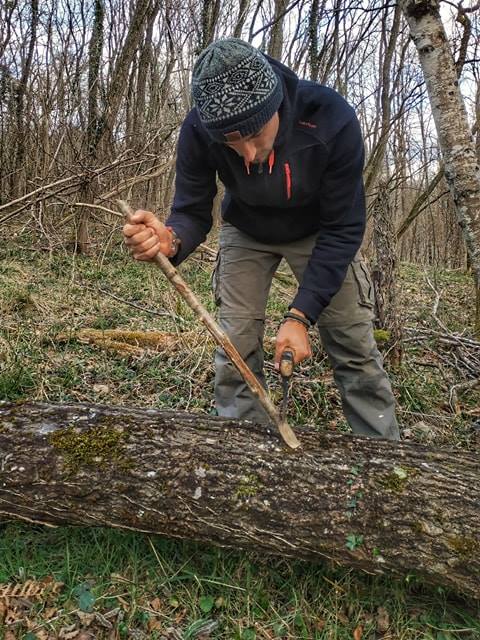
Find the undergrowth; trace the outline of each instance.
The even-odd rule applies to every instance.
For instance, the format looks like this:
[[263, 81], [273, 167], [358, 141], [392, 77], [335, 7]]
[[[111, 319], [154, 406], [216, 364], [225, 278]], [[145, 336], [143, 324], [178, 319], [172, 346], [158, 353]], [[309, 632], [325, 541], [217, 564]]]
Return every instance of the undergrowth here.
[[[412, 575], [398, 582], [316, 564], [262, 558], [254, 554], [220, 550], [199, 545], [115, 530], [61, 527], [56, 529], [10, 522], [0, 525], [0, 584], [50, 578], [64, 585], [49, 601], [38, 601], [25, 617], [34, 622], [30, 630], [22, 622], [13, 627], [19, 638], [62, 637], [52, 635], [68, 628], [92, 632], [98, 638], [219, 638], [243, 640], [283, 638], [328, 639], [372, 638], [450, 640], [457, 638], [480, 638], [480, 611], [440, 589], [422, 586]], [[0, 268], [0, 400], [80, 401], [186, 410], [213, 413], [213, 346], [189, 308], [172, 293], [159, 270], [150, 265], [133, 262], [120, 247], [98, 258], [29, 250], [27, 246], [11, 244], [2, 248]], [[480, 391], [470, 391], [460, 396], [460, 411], [454, 412], [449, 402], [449, 389], [459, 381], [455, 368], [435, 357], [436, 344], [406, 342], [403, 365], [390, 371], [404, 437], [412, 440], [475, 450], [479, 446], [474, 423], [480, 419]], [[473, 305], [470, 277], [460, 272], [402, 265], [400, 292], [404, 326], [432, 327], [432, 307], [435, 295], [426, 282], [427, 277], [442, 293], [437, 315], [452, 332], [472, 331]], [[318, 338], [314, 337], [314, 357], [296, 371], [289, 411], [289, 422], [335, 431], [348, 431], [332, 376]], [[80, 328], [172, 332], [178, 335], [178, 348], [165, 353], [145, 349], [142, 355], [126, 356], [77, 340], [75, 332]], [[286, 276], [274, 281], [268, 307], [266, 330], [266, 373], [274, 402], [281, 399], [280, 383], [272, 367], [273, 338], [295, 287], [286, 267], [281, 267]], [[210, 311], [215, 311], [209, 288], [213, 261], [194, 255], [182, 268], [183, 275]], [[10, 631], [0, 625], [0, 640]], [[87, 622], [94, 611], [101, 616]]]

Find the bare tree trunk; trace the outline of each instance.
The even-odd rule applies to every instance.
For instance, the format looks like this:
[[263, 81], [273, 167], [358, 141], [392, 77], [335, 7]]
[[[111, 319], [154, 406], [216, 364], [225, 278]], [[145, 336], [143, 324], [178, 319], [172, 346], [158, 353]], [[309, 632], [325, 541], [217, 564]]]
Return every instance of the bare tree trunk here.
[[88, 112], [87, 135], [87, 147], [89, 153], [95, 153], [97, 144], [98, 132], [98, 96], [100, 80], [100, 69], [104, 39], [103, 35], [104, 11], [104, 4], [103, 0], [95, 0], [93, 29], [89, 47], [88, 93]]
[[477, 158], [477, 160], [480, 164], [480, 78], [476, 78], [477, 85], [475, 99], [475, 111], [476, 119], [475, 126], [476, 134], [475, 143]]
[[144, 143], [143, 134], [145, 129], [146, 113], [147, 78], [152, 60], [152, 38], [154, 22], [159, 9], [158, 4], [150, 15], [148, 21], [145, 37], [139, 58], [138, 71], [135, 94], [133, 102], [133, 131], [134, 139], [133, 144], [139, 151]]
[[2, 59], [5, 51], [11, 39], [13, 22], [12, 17], [18, 5], [18, 0], [12, 0], [14, 1], [2, 4], [0, 27], [0, 60]]
[[463, 99], [459, 89], [456, 67], [441, 18], [439, 13], [437, 0], [425, 0], [419, 3], [414, 0], [400, 0], [399, 3], [406, 17], [412, 37], [416, 45], [426, 82], [440, 146], [445, 164], [445, 176], [454, 200], [459, 224], [463, 232], [474, 275], [477, 305], [476, 332], [480, 336], [480, 172]]
[[328, 559], [375, 573], [411, 574], [458, 590], [474, 598], [480, 598], [480, 539], [479, 502], [480, 466], [477, 454], [448, 449], [438, 450], [423, 446], [318, 432], [314, 429], [297, 429], [303, 447], [295, 452], [286, 451], [274, 428], [196, 414], [82, 404], [70, 405], [22, 403], [0, 405], [0, 514], [40, 523], [104, 525], [203, 541], [222, 546], [247, 548], [312, 560]]
[[25, 97], [32, 64], [33, 57], [37, 34], [37, 29], [39, 18], [39, 5], [38, 0], [31, 0], [30, 7], [31, 12], [30, 27], [30, 36], [27, 54], [25, 61], [23, 65], [21, 77], [16, 88], [15, 105], [16, 131], [16, 142], [15, 151], [14, 170], [11, 175], [11, 179], [17, 183], [11, 185], [11, 194], [21, 195], [24, 188], [24, 180], [19, 180], [20, 170], [24, 161], [26, 146], [26, 133], [24, 109]]
[[317, 81], [319, 73], [318, 44], [318, 22], [319, 0], [312, 0], [309, 12], [308, 35], [308, 57], [310, 76], [311, 80]]
[[176, 55], [175, 46], [172, 33], [173, 29], [171, 19], [172, 10], [171, 9], [170, 2], [167, 2], [165, 6], [165, 27], [167, 43], [167, 55], [164, 76], [160, 84], [159, 82], [158, 96], [155, 96], [159, 109], [162, 109], [167, 101], [171, 84], [171, 74], [174, 68], [176, 61]]
[[121, 102], [127, 88], [129, 68], [135, 55], [142, 37], [147, 19], [152, 11], [152, 3], [158, 5], [158, 0], [139, 0], [135, 5], [135, 7], [124, 45], [115, 66], [106, 99], [104, 112], [99, 123], [98, 142], [99, 146], [107, 135], [111, 135]]
[[274, 4], [275, 8], [273, 18], [274, 22], [271, 28], [269, 41], [268, 44], [268, 49], [267, 53], [272, 57], [278, 59], [282, 59], [283, 43], [283, 25], [284, 19], [283, 15], [288, 5], [288, 0], [275, 0]]
[[[381, 74], [381, 124], [379, 140], [375, 148], [370, 157], [364, 172], [365, 188], [367, 193], [371, 190], [383, 166], [391, 127], [391, 97], [390, 93], [391, 83], [391, 72], [392, 62], [398, 37], [401, 12], [398, 5], [395, 7], [393, 21], [389, 33], [388, 43], [384, 43], [386, 47], [382, 61]], [[387, 27], [387, 9], [385, 12], [382, 23], [382, 35], [384, 40], [386, 40], [388, 28]]]
[[242, 32], [245, 22], [250, 3], [250, 0], [240, 0], [238, 10], [238, 16], [236, 24], [234, 29], [233, 36], [237, 38], [242, 38]]
[[[104, 4], [103, 0], [95, 0], [93, 29], [89, 47], [88, 82], [88, 107], [86, 139], [87, 157], [87, 165], [92, 169], [96, 167], [97, 161], [97, 146], [99, 135], [98, 97], [100, 80], [100, 69], [104, 37], [103, 39]], [[80, 213], [77, 233], [76, 244], [79, 251], [84, 254], [89, 252], [89, 232], [88, 227], [89, 211], [86, 207]], [[94, 199], [90, 180], [85, 180], [81, 188], [79, 195], [80, 202], [91, 203]]]
[[[333, 32], [329, 38], [325, 40], [324, 45], [319, 55], [322, 65], [321, 83], [326, 84], [331, 71], [335, 64], [335, 59], [337, 54], [339, 34], [340, 18], [340, 13], [343, 0], [334, 0], [334, 4], [331, 19], [334, 25]], [[337, 79], [335, 77], [335, 85]]]
[[202, 11], [202, 19], [201, 49], [203, 49], [209, 45], [214, 39], [215, 27], [219, 16], [220, 4], [220, 0], [203, 0]]
[[402, 332], [397, 303], [396, 288], [396, 250], [395, 233], [388, 189], [386, 183], [380, 182], [378, 186], [378, 193], [372, 206], [373, 210], [373, 242], [375, 249], [375, 262], [372, 269], [372, 276], [375, 293], [377, 323], [377, 328], [387, 331], [390, 335], [386, 341], [390, 347], [388, 351], [390, 360], [394, 366], [398, 366], [402, 359]]
[[[126, 92], [129, 85], [129, 70], [140, 43], [147, 19], [158, 12], [158, 2], [153, 0], [142, 0], [136, 3], [124, 44], [116, 63], [109, 86], [102, 115], [98, 115], [97, 95], [99, 79], [99, 65], [101, 57], [101, 47], [103, 43], [103, 21], [104, 9], [102, 0], [97, 0], [95, 7], [95, 16], [92, 36], [89, 52], [89, 92], [93, 90], [93, 95], [89, 95], [89, 112], [87, 133], [88, 147], [88, 158], [91, 168], [95, 167], [100, 152], [108, 156], [110, 148], [114, 148], [111, 137], [116, 119], [117, 121], [120, 103]], [[81, 211], [77, 236], [77, 247], [82, 252], [88, 252], [89, 243], [88, 232], [88, 209]], [[80, 194], [82, 201], [89, 203], [95, 200], [91, 183], [89, 179], [82, 187]]]

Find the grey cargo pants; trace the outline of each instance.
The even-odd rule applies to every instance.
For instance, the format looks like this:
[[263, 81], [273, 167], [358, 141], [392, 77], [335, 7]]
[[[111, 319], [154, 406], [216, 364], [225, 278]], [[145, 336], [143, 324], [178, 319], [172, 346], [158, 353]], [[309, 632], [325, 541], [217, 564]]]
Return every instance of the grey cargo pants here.
[[[399, 434], [395, 414], [395, 403], [388, 378], [383, 368], [383, 361], [373, 337], [373, 290], [365, 265], [358, 255], [348, 269], [344, 283], [327, 308], [323, 311], [317, 324], [323, 345], [333, 369], [334, 378], [340, 393], [344, 413], [354, 433], [378, 438], [399, 439]], [[221, 228], [219, 257], [213, 280], [214, 291], [221, 325], [258, 379], [266, 386], [263, 368], [263, 339], [266, 303], [273, 276], [282, 258], [286, 260], [299, 282], [313, 250], [315, 235], [288, 244], [267, 245], [253, 239], [226, 222]], [[227, 359], [222, 349], [217, 349], [216, 356], [215, 396], [218, 415], [246, 419], [261, 423], [269, 422], [268, 417], [232, 364]]]

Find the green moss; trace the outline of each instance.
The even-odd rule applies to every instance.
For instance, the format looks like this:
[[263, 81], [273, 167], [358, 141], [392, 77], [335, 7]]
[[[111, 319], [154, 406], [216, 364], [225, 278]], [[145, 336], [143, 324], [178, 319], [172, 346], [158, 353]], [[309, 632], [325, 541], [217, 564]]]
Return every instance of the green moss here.
[[60, 451], [64, 458], [65, 467], [71, 472], [76, 472], [81, 466], [90, 465], [102, 468], [113, 465], [124, 469], [130, 467], [130, 462], [125, 456], [125, 444], [128, 437], [126, 433], [110, 426], [96, 426], [84, 432], [78, 432], [73, 425], [49, 435], [49, 442], [56, 449]]
[[258, 493], [262, 486], [257, 476], [251, 474], [241, 481], [236, 490], [234, 495], [238, 499], [247, 498], [252, 497]]
[[378, 482], [381, 486], [388, 490], [392, 491], [396, 493], [401, 493], [412, 478], [418, 474], [417, 470], [413, 468], [403, 466], [405, 467], [394, 467], [393, 471], [385, 476], [379, 479]]
[[478, 555], [480, 548], [480, 543], [479, 541], [469, 537], [455, 536], [451, 536], [447, 539], [450, 547], [455, 550], [458, 555], [464, 559], [471, 559], [473, 555]]
[[391, 332], [387, 330], [383, 329], [375, 329], [374, 332], [374, 337], [376, 342], [379, 343], [384, 343], [389, 341], [391, 337]]

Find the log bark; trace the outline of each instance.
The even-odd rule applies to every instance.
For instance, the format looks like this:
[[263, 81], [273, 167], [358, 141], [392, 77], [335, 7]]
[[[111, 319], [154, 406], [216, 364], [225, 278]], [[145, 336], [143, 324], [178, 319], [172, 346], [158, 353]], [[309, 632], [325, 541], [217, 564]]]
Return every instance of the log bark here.
[[27, 403], [0, 405], [0, 515], [46, 524], [102, 525], [191, 539], [228, 547], [238, 547], [309, 560], [329, 560], [373, 573], [413, 574], [435, 584], [441, 584], [478, 599], [480, 595], [480, 467], [477, 453], [449, 449], [437, 450], [424, 446], [325, 433], [309, 428], [297, 429], [303, 447], [293, 452], [284, 446], [274, 428], [197, 414], [83, 404], [64, 405]]

